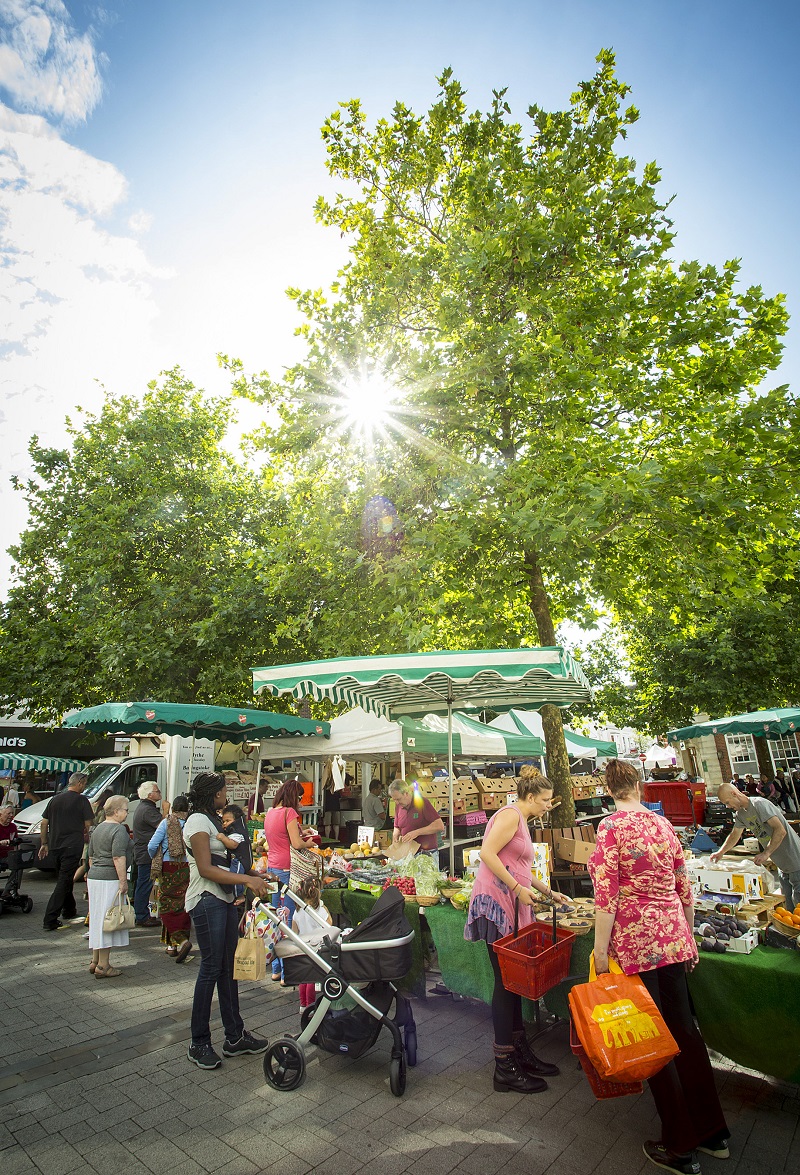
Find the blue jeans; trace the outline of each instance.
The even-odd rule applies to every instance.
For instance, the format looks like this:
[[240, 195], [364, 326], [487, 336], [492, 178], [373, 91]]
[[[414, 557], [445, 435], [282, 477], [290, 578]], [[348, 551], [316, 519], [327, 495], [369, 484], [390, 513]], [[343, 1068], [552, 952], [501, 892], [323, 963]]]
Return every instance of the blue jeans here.
[[151, 877], [151, 860], [144, 864], [137, 864], [137, 878], [134, 892], [133, 903], [136, 923], [140, 923], [146, 921], [150, 915], [149, 906], [149, 899], [153, 884]]
[[796, 906], [800, 904], [800, 870], [787, 873], [779, 870], [779, 875], [781, 888], [784, 895], [786, 908], [792, 912]]
[[236, 906], [206, 892], [190, 912], [201, 957], [200, 965], [194, 991], [191, 1019], [192, 1045], [211, 1044], [210, 1017], [213, 994], [217, 988], [220, 1012], [227, 1040], [233, 1042], [240, 1039], [244, 1031], [244, 1024], [239, 1010], [238, 985], [233, 978], [234, 957], [238, 940], [238, 923], [240, 912]]
[[[270, 871], [279, 881], [281, 886], [288, 885], [290, 876], [290, 870], [283, 870], [271, 869]], [[283, 899], [283, 904], [289, 912], [289, 917], [288, 922], [290, 926], [296, 909], [295, 903], [288, 896]], [[273, 957], [272, 966], [272, 973], [283, 975], [283, 965], [282, 960]], [[275, 909], [281, 904], [280, 897], [280, 893], [272, 894], [271, 900], [271, 904]]]

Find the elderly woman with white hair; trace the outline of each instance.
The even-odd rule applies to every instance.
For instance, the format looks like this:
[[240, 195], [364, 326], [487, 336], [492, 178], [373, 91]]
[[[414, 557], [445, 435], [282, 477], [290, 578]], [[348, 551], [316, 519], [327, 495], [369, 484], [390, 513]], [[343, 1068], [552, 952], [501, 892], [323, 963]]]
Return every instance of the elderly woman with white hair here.
[[89, 944], [93, 953], [89, 969], [96, 979], [117, 977], [123, 973], [110, 964], [111, 948], [128, 946], [129, 933], [127, 928], [110, 932], [104, 929], [104, 919], [108, 910], [123, 895], [127, 896], [127, 872], [133, 856], [130, 834], [125, 824], [128, 811], [128, 800], [123, 796], [116, 795], [109, 798], [104, 805], [105, 820], [92, 831], [89, 847], [89, 869], [87, 881], [89, 894]]

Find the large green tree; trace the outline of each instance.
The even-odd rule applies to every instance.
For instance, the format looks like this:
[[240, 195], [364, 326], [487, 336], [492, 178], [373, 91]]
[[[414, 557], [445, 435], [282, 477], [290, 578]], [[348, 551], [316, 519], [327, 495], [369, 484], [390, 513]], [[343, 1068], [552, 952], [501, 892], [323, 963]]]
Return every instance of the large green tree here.
[[70, 708], [132, 697], [239, 705], [251, 696], [250, 667], [265, 660], [324, 655], [328, 647], [314, 643], [329, 596], [339, 594], [340, 562], [302, 544], [304, 485], [297, 483], [290, 498], [271, 464], [256, 473], [227, 451], [224, 442], [235, 411], [229, 398], [208, 398], [175, 369], [139, 399], [108, 395], [99, 412], [69, 426], [70, 447], [58, 451], [31, 441], [32, 478], [18, 486], [29, 506], [29, 524], [11, 553], [14, 564], [12, 586], [0, 613], [0, 708], [21, 710], [36, 720], [55, 722]]
[[[363, 485], [392, 499], [403, 522], [403, 545], [375, 563], [375, 575], [387, 589], [385, 615], [396, 597], [394, 646], [433, 647], [444, 633], [450, 646], [513, 642], [554, 644], [560, 619], [589, 622], [599, 609], [636, 610], [645, 594], [648, 608], [669, 612], [737, 590], [745, 565], [748, 591], [758, 593], [788, 535], [797, 535], [797, 407], [784, 388], [766, 389], [764, 378], [779, 362], [787, 318], [782, 298], [739, 286], [736, 260], [721, 267], [679, 260], [656, 164], [639, 167], [621, 148], [638, 111], [624, 104], [629, 89], [615, 77], [613, 54], [602, 51], [596, 75], [579, 86], [566, 110], [549, 112], [531, 105], [525, 128], [514, 121], [501, 91], [485, 113], [468, 111], [459, 82], [446, 70], [437, 100], [422, 117], [401, 104], [371, 127], [358, 100], [344, 103], [323, 125], [330, 174], [343, 186], [336, 198], [317, 202], [318, 218], [350, 239], [349, 259], [331, 292], [294, 292], [307, 318], [308, 357], [280, 382], [241, 379], [239, 389], [278, 405], [282, 424], [265, 430], [262, 442], [299, 468], [320, 470], [354, 458], [347, 442], [347, 389], [361, 365], [383, 366], [400, 391], [381, 417], [370, 404], [372, 446], [360, 465]], [[560, 713], [543, 708], [550, 769], [562, 798], [562, 820], [573, 818]]]

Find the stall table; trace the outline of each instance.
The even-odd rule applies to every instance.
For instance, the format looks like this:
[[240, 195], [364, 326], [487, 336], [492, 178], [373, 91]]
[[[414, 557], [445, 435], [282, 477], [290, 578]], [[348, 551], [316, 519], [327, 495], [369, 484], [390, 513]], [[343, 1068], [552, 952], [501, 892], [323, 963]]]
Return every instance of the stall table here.
[[800, 1018], [798, 1014], [800, 986], [800, 953], [792, 950], [761, 946], [748, 955], [732, 954], [702, 954], [700, 963], [689, 976], [689, 986], [698, 1022], [707, 1045], [738, 1064], [785, 1081], [800, 1085]]
[[[760, 946], [749, 955], [702, 953], [698, 966], [689, 974], [689, 986], [698, 1022], [707, 1045], [739, 1065], [800, 1085], [800, 1018], [797, 1013], [800, 984], [800, 952]], [[465, 941], [462, 937], [467, 914], [447, 904], [427, 908], [424, 912], [436, 947], [443, 982], [452, 992], [491, 1003], [493, 976], [484, 944]], [[573, 984], [587, 981], [594, 934], [590, 932], [575, 938], [570, 963], [570, 977], [543, 996], [545, 1009], [563, 1019], [569, 1018], [568, 993]], [[523, 1001], [526, 1019], [533, 1019], [532, 1007]]]

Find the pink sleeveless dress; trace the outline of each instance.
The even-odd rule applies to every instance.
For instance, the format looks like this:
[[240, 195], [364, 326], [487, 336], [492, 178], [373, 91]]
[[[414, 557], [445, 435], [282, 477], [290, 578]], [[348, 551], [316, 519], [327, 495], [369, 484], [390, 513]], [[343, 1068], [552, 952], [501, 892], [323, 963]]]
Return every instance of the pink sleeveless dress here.
[[[473, 888], [463, 937], [470, 941], [484, 941], [491, 943], [513, 932], [515, 900], [508, 886], [497, 878], [485, 863], [480, 863]], [[500, 860], [513, 877], [523, 886], [530, 887], [532, 879], [533, 846], [526, 822], [517, 809], [518, 826], [514, 835], [498, 854]], [[532, 923], [533, 915], [531, 907], [519, 904], [518, 923], [520, 929]], [[499, 812], [492, 816], [487, 825], [484, 838], [491, 828]]]

